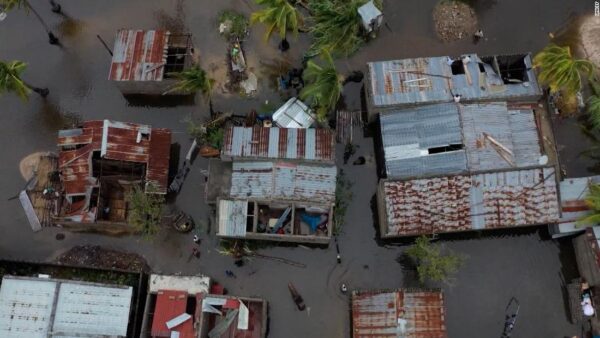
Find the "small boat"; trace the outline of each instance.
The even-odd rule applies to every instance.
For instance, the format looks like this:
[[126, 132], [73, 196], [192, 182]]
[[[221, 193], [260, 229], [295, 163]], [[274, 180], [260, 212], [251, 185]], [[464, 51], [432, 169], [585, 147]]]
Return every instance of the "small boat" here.
[[183, 233], [191, 231], [194, 227], [194, 222], [192, 218], [188, 215], [181, 211], [179, 211], [179, 212], [174, 218], [172, 222], [172, 227], [178, 231]]
[[501, 338], [508, 338], [512, 336], [512, 331], [514, 328], [516, 323], [518, 312], [519, 314], [520, 305], [518, 301], [514, 296], [509, 301], [505, 311], [505, 322], [503, 332]]
[[300, 311], [304, 311], [306, 307], [305, 305], [302, 297], [297, 291], [291, 282], [289, 284], [288, 282], [288, 287], [293, 299], [297, 306]]

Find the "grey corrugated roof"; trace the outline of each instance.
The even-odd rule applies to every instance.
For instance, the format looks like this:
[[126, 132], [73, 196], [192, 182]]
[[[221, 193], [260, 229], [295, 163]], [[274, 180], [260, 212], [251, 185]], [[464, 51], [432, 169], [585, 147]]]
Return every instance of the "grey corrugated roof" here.
[[283, 105], [279, 109], [273, 113], [272, 119], [279, 127], [286, 128], [309, 128], [315, 121], [312, 111], [307, 105], [297, 98], [291, 98]]
[[484, 132], [513, 153], [512, 161], [517, 168], [538, 165], [541, 154], [537, 129], [532, 110], [519, 110], [509, 111], [505, 103], [486, 103], [484, 104], [476, 104], [460, 105], [460, 109], [463, 129], [464, 140], [467, 152], [468, 165], [469, 171], [494, 170], [514, 167], [509, 162], [502, 158], [496, 148], [492, 146], [491, 142], [484, 138]]
[[[541, 92], [532, 67], [531, 55], [527, 54], [524, 58], [528, 81], [521, 83], [504, 84], [502, 80], [491, 65], [483, 62], [476, 54], [465, 54], [471, 58], [471, 62], [467, 63], [465, 74], [453, 75], [447, 56], [408, 59], [374, 62], [368, 63], [370, 84], [368, 88], [372, 106], [377, 107], [386, 107], [400, 105], [447, 102], [451, 102], [454, 94], [460, 94], [463, 100], [500, 100], [512, 98], [540, 96]], [[480, 72], [479, 63], [484, 67], [484, 72]], [[497, 56], [503, 58], [506, 56]]]
[[218, 207], [218, 235], [223, 236], [238, 236], [242, 237], [246, 235], [246, 229], [248, 209], [248, 200], [219, 200]]
[[[538, 165], [541, 152], [534, 115], [531, 110], [508, 110], [506, 103], [461, 104], [449, 103], [442, 103], [398, 110], [380, 114], [380, 121], [387, 176], [391, 178], [405, 178], [432, 175], [451, 174], [513, 168], [512, 164], [503, 158], [497, 149], [485, 135], [491, 137], [513, 153], [511, 160], [516, 168], [528, 167]], [[430, 154], [428, 148], [447, 146], [452, 144], [463, 145], [461, 150]]]
[[380, 121], [387, 173], [388, 177], [396, 178], [449, 173], [457, 173], [466, 171], [466, 156], [464, 150], [434, 154], [427, 153], [429, 148], [445, 146], [463, 143], [461, 132], [460, 119], [456, 104], [439, 104], [433, 105], [416, 107], [411, 109], [381, 114]]
[[561, 210], [562, 214], [559, 223], [566, 226], [572, 226], [576, 228], [575, 223], [583, 217], [591, 213], [590, 209], [585, 202], [585, 199], [589, 193], [589, 186], [592, 184], [600, 184], [600, 176], [588, 176], [590, 177], [572, 178], [568, 178], [560, 182], [560, 190]]
[[234, 198], [243, 199], [291, 200], [327, 203], [333, 203], [335, 199], [335, 193], [337, 169], [335, 166], [316, 166], [282, 162], [234, 162], [233, 167], [230, 196]]

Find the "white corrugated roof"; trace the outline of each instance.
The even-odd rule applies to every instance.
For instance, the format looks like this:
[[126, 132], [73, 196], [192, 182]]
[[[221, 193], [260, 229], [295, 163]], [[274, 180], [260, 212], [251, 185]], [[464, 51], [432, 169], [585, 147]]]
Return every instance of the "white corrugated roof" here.
[[294, 97], [290, 99], [273, 114], [272, 118], [279, 127], [286, 128], [309, 128], [314, 122], [314, 118], [311, 109], [299, 99]]
[[48, 279], [41, 279], [24, 277], [4, 276], [0, 290], [0, 337], [7, 338], [17, 337], [40, 338], [54, 337], [97, 336], [126, 337], [133, 289], [127, 286], [118, 286]]

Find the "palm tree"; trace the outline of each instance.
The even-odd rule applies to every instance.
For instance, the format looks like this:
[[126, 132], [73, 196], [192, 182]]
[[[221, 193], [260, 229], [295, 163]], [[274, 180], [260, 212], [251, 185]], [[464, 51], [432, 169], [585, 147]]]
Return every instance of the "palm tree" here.
[[[49, 43], [53, 45], [59, 44], [59, 40], [52, 32], [47, 24], [34, 8], [31, 5], [28, 0], [0, 0], [0, 7], [5, 11], [11, 10], [15, 8], [19, 9], [23, 8], [34, 13], [34, 14], [45, 30], [47, 34], [49, 39]], [[51, 1], [51, 5], [54, 7], [53, 1]]]
[[287, 0], [256, 0], [257, 4], [266, 6], [267, 7], [251, 14], [251, 23], [254, 24], [258, 22], [267, 25], [267, 30], [264, 37], [266, 42], [270, 38], [275, 30], [277, 30], [281, 39], [281, 46], [289, 45], [287, 41], [287, 32], [292, 31], [296, 37], [297, 36], [299, 28], [303, 23], [303, 18], [299, 11]]
[[593, 94], [589, 98], [587, 102], [587, 110], [589, 121], [592, 125], [593, 129], [600, 130], [600, 85], [596, 79], [590, 79], [590, 86], [592, 90]]
[[360, 35], [362, 25], [360, 16], [357, 9], [368, 1], [366, 0], [352, 0], [348, 1], [330, 0], [326, 1], [320, 0], [310, 0], [309, 5], [315, 22], [314, 26], [310, 29], [314, 41], [310, 48], [309, 55], [313, 55], [324, 49], [330, 50], [335, 55], [340, 55], [347, 56], [355, 52], [360, 46], [364, 40]]
[[176, 84], [163, 94], [164, 95], [172, 92], [195, 93], [199, 91], [206, 97], [210, 98], [214, 80], [209, 78], [204, 70], [199, 65], [195, 65], [181, 72], [168, 74], [179, 80]]
[[0, 93], [7, 92], [15, 92], [22, 100], [27, 100], [30, 92], [33, 91], [45, 98], [49, 94], [49, 90], [46, 88], [39, 88], [31, 85], [21, 79], [21, 74], [26, 68], [26, 64], [21, 61], [16, 61], [4, 62], [0, 61]]
[[316, 108], [317, 114], [317, 119], [321, 122], [327, 121], [328, 115], [336, 106], [342, 93], [345, 77], [337, 73], [331, 54], [327, 51], [322, 51], [321, 58], [324, 62], [323, 67], [312, 60], [308, 60], [306, 68], [303, 73], [303, 80], [307, 83], [300, 93], [300, 98], [309, 102], [312, 106]]
[[594, 66], [590, 61], [582, 59], [575, 59], [572, 55], [569, 46], [561, 47], [554, 44], [549, 44], [535, 56], [533, 62], [534, 68], [542, 68], [537, 77], [541, 83], [549, 86], [551, 91], [555, 93], [561, 91], [569, 95], [573, 95], [582, 89], [582, 84], [581, 73], [589, 78], [592, 74], [594, 70]]
[[585, 198], [585, 202], [587, 206], [591, 209], [592, 213], [588, 215], [583, 217], [577, 221], [577, 225], [588, 225], [592, 226], [600, 223], [600, 184], [589, 184], [589, 193]]

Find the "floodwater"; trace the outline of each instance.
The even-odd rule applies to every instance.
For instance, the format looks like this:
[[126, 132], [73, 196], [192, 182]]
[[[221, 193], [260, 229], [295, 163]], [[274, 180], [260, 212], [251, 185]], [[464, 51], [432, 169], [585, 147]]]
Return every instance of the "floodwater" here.
[[[30, 64], [23, 77], [32, 84], [49, 87], [50, 95], [46, 102], [33, 95], [27, 103], [11, 95], [0, 97], [0, 143], [3, 147], [0, 168], [0, 190], [7, 199], [25, 186], [19, 172], [18, 162], [31, 152], [54, 150], [57, 130], [78, 120], [109, 118], [171, 128], [183, 151], [191, 144], [183, 122], [189, 116], [200, 118], [208, 116], [208, 105], [198, 97], [195, 104], [159, 107], [129, 103], [107, 79], [110, 57], [96, 36], [101, 36], [111, 46], [115, 31], [120, 28], [151, 28], [167, 24], [181, 24], [191, 32], [202, 64], [219, 81], [225, 66], [226, 43], [216, 32], [216, 14], [223, 9], [235, 9], [248, 14], [257, 7], [250, 0], [194, 1], [140, 0], [61, 1], [67, 17], [52, 14], [46, 1], [31, 1], [62, 40], [62, 48], [49, 45], [41, 27], [32, 15], [13, 11], [0, 23], [0, 58], [4, 60], [18, 59]], [[203, 235], [201, 260], [189, 260], [192, 244], [191, 236], [166, 231], [151, 242], [134, 237], [114, 238], [91, 234], [67, 234], [63, 241], [55, 241], [56, 228], [32, 234], [17, 200], [0, 202], [0, 258], [48, 261], [74, 245], [97, 244], [138, 252], [143, 255], [154, 269], [165, 273], [206, 274], [223, 283], [233, 294], [265, 297], [270, 303], [270, 337], [349, 337], [350, 324], [348, 299], [337, 290], [343, 281], [351, 289], [375, 289], [415, 286], [414, 273], [404, 270], [397, 260], [404, 249], [399, 245], [378, 246], [370, 204], [376, 185], [375, 163], [343, 167], [353, 184], [354, 197], [346, 215], [347, 221], [339, 240], [343, 264], [336, 265], [334, 244], [326, 249], [310, 249], [303, 247], [274, 247], [262, 250], [263, 254], [286, 258], [306, 264], [305, 269], [256, 258], [241, 268], [236, 268], [231, 258], [220, 255], [214, 235]], [[574, 276], [574, 261], [568, 244], [548, 240], [541, 229], [515, 235], [499, 234], [442, 241], [445, 246], [469, 257], [452, 286], [445, 286], [448, 331], [451, 338], [500, 337], [506, 303], [515, 295], [522, 304], [513, 338], [574, 336], [581, 330], [567, 322], [561, 284]], [[438, 43], [432, 29], [431, 12], [436, 0], [387, 1], [385, 7], [387, 25], [378, 37], [352, 57], [338, 61], [338, 69], [344, 73], [365, 68], [366, 61], [433, 55], [456, 55], [467, 52], [488, 53], [508, 53], [540, 50], [548, 41], [548, 33], [560, 29], [575, 16], [593, 13], [593, 1], [503, 0], [477, 2], [477, 11], [486, 39], [475, 46], [467, 40], [449, 44]], [[200, 169], [207, 169], [207, 161], [197, 159], [176, 203], [208, 229], [207, 208], [203, 201], [204, 178]], [[258, 97], [249, 99], [217, 91], [213, 100], [215, 109], [243, 114], [267, 101], [277, 103], [281, 99], [262, 78]], [[255, 27], [245, 45], [249, 65], [257, 75], [264, 73], [260, 61], [268, 62], [278, 56], [275, 38], [267, 44], [262, 41], [263, 28]], [[298, 313], [287, 289], [287, 281], [294, 282], [310, 310]], [[284, 57], [292, 64], [299, 65], [301, 52], [309, 42], [302, 36]], [[359, 85], [346, 86], [345, 102], [349, 109], [360, 109]], [[359, 150], [355, 156], [373, 156], [373, 139], [358, 137]], [[224, 269], [233, 269], [239, 278], [226, 279]], [[583, 145], [569, 143], [566, 148], [574, 150]], [[568, 134], [557, 133], [557, 137], [569, 138]], [[338, 147], [340, 163], [343, 149]]]

